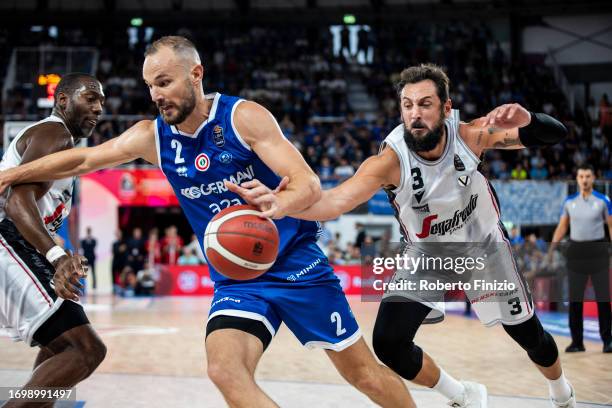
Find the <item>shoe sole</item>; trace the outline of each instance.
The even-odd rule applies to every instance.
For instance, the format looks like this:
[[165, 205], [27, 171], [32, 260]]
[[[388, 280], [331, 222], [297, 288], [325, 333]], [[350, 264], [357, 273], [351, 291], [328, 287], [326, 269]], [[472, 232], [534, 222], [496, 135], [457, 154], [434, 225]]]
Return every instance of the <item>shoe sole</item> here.
[[481, 397], [482, 405], [481, 403], [481, 408], [487, 408], [488, 406], [488, 395], [487, 388], [482, 384], [478, 384], [477, 388], [479, 393]]

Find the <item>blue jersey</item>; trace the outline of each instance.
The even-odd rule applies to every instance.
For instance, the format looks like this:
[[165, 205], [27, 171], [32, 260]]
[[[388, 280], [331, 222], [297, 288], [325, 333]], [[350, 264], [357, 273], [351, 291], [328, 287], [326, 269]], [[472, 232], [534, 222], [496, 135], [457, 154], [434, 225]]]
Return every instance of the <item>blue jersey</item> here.
[[[213, 100], [209, 116], [192, 135], [181, 132], [175, 127], [164, 122], [162, 117], [156, 118], [156, 139], [159, 165], [170, 183], [187, 218], [196, 235], [201, 246], [206, 226], [215, 215], [227, 207], [244, 203], [240, 196], [227, 190], [224, 184], [225, 180], [239, 184], [256, 178], [273, 190], [280, 181], [280, 177], [264, 164], [239, 135], [234, 125], [233, 115], [237, 105], [245, 100], [217, 93], [206, 97]], [[319, 269], [309, 265], [328, 262], [316, 244], [316, 240], [319, 227], [318, 223], [286, 217], [275, 221], [280, 237], [279, 252], [277, 260], [273, 267], [258, 280], [270, 280], [296, 281], [296, 275], [301, 273], [300, 280], [316, 279], [318, 274], [310, 272]], [[230, 281], [209, 266], [211, 277], [215, 282]], [[299, 254], [298, 258], [291, 256], [292, 252]], [[302, 268], [295, 268], [301, 264]]]

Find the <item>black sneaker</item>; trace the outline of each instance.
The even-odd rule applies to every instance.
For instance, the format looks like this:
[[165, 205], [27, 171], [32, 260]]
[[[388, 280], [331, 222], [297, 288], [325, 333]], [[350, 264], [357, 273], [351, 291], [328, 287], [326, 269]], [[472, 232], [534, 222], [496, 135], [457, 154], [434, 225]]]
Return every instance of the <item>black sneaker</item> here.
[[612, 353], [612, 340], [609, 341], [603, 345], [603, 353]]
[[585, 348], [583, 344], [575, 344], [573, 343], [569, 345], [565, 350], [566, 353], [580, 352], [584, 352], [585, 350]]

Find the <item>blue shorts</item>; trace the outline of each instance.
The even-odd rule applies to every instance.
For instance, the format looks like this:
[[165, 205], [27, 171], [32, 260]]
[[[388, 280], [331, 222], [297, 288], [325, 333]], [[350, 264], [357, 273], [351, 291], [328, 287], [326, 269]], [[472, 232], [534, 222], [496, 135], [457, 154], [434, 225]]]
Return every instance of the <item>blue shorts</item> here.
[[325, 276], [314, 280], [295, 282], [278, 280], [272, 281], [252, 281], [221, 283], [216, 285], [208, 320], [221, 315], [241, 317], [261, 321], [269, 331], [273, 337], [283, 321], [303, 345], [311, 348], [318, 347], [336, 351], [340, 351], [355, 343], [361, 336], [360, 330], [336, 276], [331, 271]]

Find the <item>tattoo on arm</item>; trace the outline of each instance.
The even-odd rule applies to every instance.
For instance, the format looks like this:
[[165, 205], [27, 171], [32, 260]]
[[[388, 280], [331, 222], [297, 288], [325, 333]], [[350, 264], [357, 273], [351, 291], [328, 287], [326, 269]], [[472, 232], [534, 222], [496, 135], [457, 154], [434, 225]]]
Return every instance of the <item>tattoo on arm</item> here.
[[520, 145], [521, 144], [520, 139], [516, 138], [505, 137], [502, 141], [498, 141], [493, 144], [493, 148], [502, 148]]
[[484, 131], [482, 130], [480, 130], [478, 134], [478, 136], [476, 144], [479, 145], [481, 144], [483, 133], [484, 135]]

